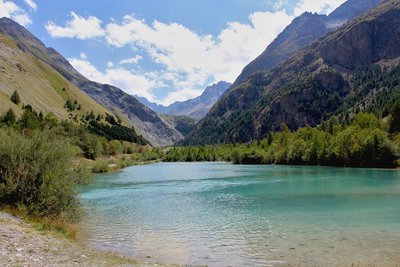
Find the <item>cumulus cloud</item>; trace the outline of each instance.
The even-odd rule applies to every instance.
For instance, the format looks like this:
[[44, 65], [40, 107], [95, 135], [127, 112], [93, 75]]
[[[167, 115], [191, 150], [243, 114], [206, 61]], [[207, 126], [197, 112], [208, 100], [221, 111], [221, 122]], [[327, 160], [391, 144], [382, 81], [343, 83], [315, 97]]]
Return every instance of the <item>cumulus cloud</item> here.
[[85, 18], [80, 16], [73, 12], [71, 12], [71, 20], [67, 21], [65, 26], [57, 26], [54, 22], [50, 21], [45, 25], [45, 27], [50, 35], [54, 37], [75, 38], [83, 40], [104, 36], [104, 31], [101, 26], [102, 21], [96, 17], [92, 16]]
[[296, 6], [294, 10], [294, 16], [298, 16], [307, 11], [310, 12], [316, 12], [320, 14], [328, 14], [338, 7], [340, 5], [346, 1], [347, 0], [321, 0], [317, 1], [313, 0], [300, 0]]
[[[154, 63], [158, 64], [157, 70], [150, 73], [139, 73], [109, 64], [104, 74], [100, 72], [82, 56], [78, 59], [71, 59], [71, 63], [88, 78], [96, 81], [109, 83], [120, 87], [129, 93], [144, 96], [159, 103], [168, 104], [177, 100], [185, 100], [192, 97], [198, 96], [207, 84], [221, 80], [232, 81], [238, 76], [244, 66], [260, 54], [271, 41], [294, 19], [283, 10], [274, 12], [255, 12], [250, 15], [248, 23], [230, 22], [217, 36], [205, 35], [200, 35], [183, 25], [176, 23], [165, 23], [154, 20], [150, 25], [145, 21], [129, 15], [123, 17], [120, 22], [113, 20], [101, 29], [101, 20], [95, 17], [84, 18], [72, 12], [72, 19], [66, 23], [65, 27], [58, 26], [51, 22], [46, 25], [47, 30], [51, 36], [85, 39], [100, 37], [104, 37], [108, 45], [118, 48], [129, 46], [135, 51], [143, 51]], [[176, 89], [161, 100], [157, 99], [150, 90], [156, 86], [161, 87], [167, 87]], [[137, 64], [142, 58], [142, 54], [121, 60], [118, 65], [131, 64]]]
[[36, 3], [32, 0], [24, 0], [27, 5], [32, 9], [36, 11], [37, 7]]
[[7, 17], [12, 19], [24, 26], [26, 26], [32, 23], [32, 22], [29, 16], [24, 9], [23, 9], [17, 5], [13, 2], [9, 1], [0, 0], [0, 17]]
[[153, 94], [151, 92], [152, 89], [162, 85], [145, 77], [151, 74], [139, 74], [132, 71], [124, 68], [116, 67], [109, 61], [107, 65], [107, 69], [103, 72], [99, 70], [92, 64], [86, 59], [79, 58], [68, 58], [69, 61], [73, 67], [86, 77], [91, 80], [101, 83], [108, 84], [119, 87], [127, 93], [133, 95], [137, 95], [142, 96], [147, 98], [151, 101], [155, 101]]
[[139, 62], [143, 57], [139, 55], [135, 55], [134, 57], [123, 59], [118, 63], [121, 64], [135, 64], [139, 63]]
[[217, 81], [221, 80], [232, 81], [236, 78], [244, 66], [262, 52], [265, 48], [293, 18], [284, 11], [276, 12], [255, 12], [249, 16], [250, 24], [244, 24], [236, 22], [229, 23], [216, 38], [210, 35], [199, 35], [190, 29], [178, 23], [166, 24], [158, 21], [148, 24], [144, 21], [131, 16], [125, 16], [121, 22], [112, 22], [107, 25], [105, 37], [109, 45], [120, 48], [127, 45], [137, 47], [145, 51], [157, 63], [166, 69], [163, 78], [170, 79], [176, 88], [190, 92], [196, 91], [210, 80]]

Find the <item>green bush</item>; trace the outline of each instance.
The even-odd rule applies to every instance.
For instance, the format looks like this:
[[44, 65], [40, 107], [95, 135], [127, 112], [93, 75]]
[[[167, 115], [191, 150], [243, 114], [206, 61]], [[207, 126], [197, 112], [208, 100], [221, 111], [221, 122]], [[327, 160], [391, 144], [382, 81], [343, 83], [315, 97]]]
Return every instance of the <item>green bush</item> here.
[[109, 165], [107, 161], [106, 160], [102, 160], [95, 163], [92, 168], [92, 172], [95, 173], [105, 173], [110, 171]]
[[65, 218], [69, 220], [77, 219], [79, 212], [79, 203], [75, 189], [78, 184], [87, 179], [88, 173], [79, 168], [74, 167], [72, 162], [76, 155], [77, 149], [63, 141], [56, 140], [50, 136], [45, 132], [38, 132], [28, 137], [23, 136], [14, 130], [0, 129], [0, 204], [21, 207], [30, 215], [48, 218]]

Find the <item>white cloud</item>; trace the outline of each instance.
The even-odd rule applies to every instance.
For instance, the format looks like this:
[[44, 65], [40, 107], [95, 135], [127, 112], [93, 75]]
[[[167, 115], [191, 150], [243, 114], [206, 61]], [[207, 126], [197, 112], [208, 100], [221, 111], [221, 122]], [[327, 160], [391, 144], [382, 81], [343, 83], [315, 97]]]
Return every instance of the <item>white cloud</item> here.
[[139, 63], [139, 62], [143, 57], [139, 55], [135, 55], [134, 57], [124, 59], [119, 62], [119, 64], [135, 64]]
[[178, 90], [186, 90], [185, 92], [196, 92], [210, 80], [217, 81], [221, 80], [232, 81], [236, 78], [244, 66], [261, 53], [265, 48], [293, 18], [284, 11], [274, 12], [255, 12], [249, 16], [250, 24], [244, 24], [236, 22], [230, 23], [216, 38], [209, 35], [200, 35], [180, 24], [175, 23], [167, 24], [155, 20], [150, 26], [144, 21], [131, 16], [124, 16], [122, 23], [112, 22], [106, 26], [106, 39], [109, 44], [118, 48], [128, 45], [144, 50], [153, 60], [164, 68], [164, 72], [159, 79], [170, 80]]
[[279, 1], [274, 1], [272, 5], [274, 10], [276, 10], [274, 11], [285, 9], [283, 8], [289, 4], [289, 0], [277, 0]]
[[[107, 44], [116, 48], [131, 47], [136, 56], [120, 60], [118, 66], [108, 62], [105, 72], [100, 72], [87, 60], [86, 55], [78, 59], [71, 59], [71, 63], [88, 78], [100, 82], [112, 84], [119, 87], [128, 93], [143, 96], [152, 101], [165, 104], [197, 96], [205, 86], [211, 82], [223, 80], [231, 82], [239, 75], [244, 66], [260, 54], [266, 47], [294, 18], [283, 9], [289, 5], [289, 0], [270, 1], [275, 12], [255, 12], [249, 15], [249, 23], [230, 22], [217, 36], [201, 35], [183, 25], [176, 23], [166, 23], [155, 21], [149, 23], [130, 15], [124, 16], [121, 21], [111, 20], [103, 29], [101, 20], [92, 16], [85, 18], [71, 12], [72, 19], [67, 21], [64, 27], [57, 25], [50, 20], [45, 27], [51, 36], [84, 39], [102, 37], [106, 40]], [[294, 10], [296, 16], [306, 11], [324, 13], [331, 12], [346, 0], [298, 0]], [[121, 65], [138, 64], [144, 55], [157, 64], [156, 71], [141, 73], [125, 68]], [[162, 100], [158, 100], [151, 91], [162, 86], [175, 89]]]
[[114, 63], [110, 61], [108, 62], [107, 63], [107, 68], [111, 69], [112, 68], [114, 67]]
[[32, 22], [26, 11], [18, 6], [13, 2], [9, 1], [0, 0], [0, 18], [3, 17], [7, 17], [12, 19], [24, 26], [26, 26], [32, 23]]
[[[84, 18], [72, 12], [72, 20], [68, 21], [65, 27], [60, 27], [51, 22], [46, 25], [48, 32], [55, 37], [65, 37], [86, 39], [103, 36], [109, 45], [119, 48], [130, 46], [135, 53], [139, 51], [146, 53], [152, 61], [158, 65], [157, 70], [150, 73], [139, 73], [109, 64], [104, 74], [100, 72], [81, 55], [81, 59], [71, 59], [71, 63], [87, 77], [98, 82], [109, 83], [119, 87], [129, 93], [147, 97], [151, 101], [167, 104], [177, 100], [185, 100], [199, 95], [206, 85], [212, 82], [223, 80], [232, 82], [239, 74], [242, 68], [262, 52], [266, 47], [294, 18], [284, 10], [275, 12], [257, 12], [250, 14], [248, 24], [235, 22], [229, 23], [217, 36], [201, 35], [182, 25], [177, 23], [166, 24], [158, 21], [148, 24], [144, 21], [131, 16], [124, 16], [120, 23], [113, 20], [102, 29], [100, 20], [94, 17]], [[161, 101], [157, 100], [150, 90], [156, 88], [167, 87], [176, 89]], [[133, 57], [121, 60], [118, 65], [131, 64], [136, 64], [142, 59], [142, 55], [137, 55]]]
[[68, 59], [72, 66], [82, 74], [89, 79], [100, 83], [109, 84], [120, 88], [129, 94], [133, 95], [137, 95], [145, 97], [151, 101], [156, 101], [151, 91], [154, 87], [162, 86], [162, 84], [156, 82], [148, 79], [146, 74], [139, 74], [123, 68], [118, 67], [114, 67], [114, 64], [107, 64], [107, 68], [104, 73], [100, 71], [88, 61], [84, 59], [70, 58]]
[[53, 21], [49, 21], [45, 26], [49, 34], [54, 37], [77, 38], [83, 40], [104, 36], [104, 31], [101, 26], [102, 21], [96, 17], [92, 16], [85, 18], [80, 16], [73, 12], [71, 12], [72, 19], [66, 22], [66, 27], [56, 25]]
[[86, 59], [87, 58], [86, 54], [82, 51], [80, 54], [80, 58], [82, 59]]
[[192, 99], [201, 95], [202, 91], [203, 90], [189, 89], [180, 89], [182, 90], [175, 91], [168, 94], [163, 100], [158, 102], [160, 104], [167, 106], [177, 101], [186, 101], [184, 100]]
[[319, 1], [313, 0], [300, 0], [296, 6], [294, 10], [294, 16], [298, 16], [307, 11], [310, 12], [316, 12], [320, 14], [328, 14], [338, 7], [340, 5], [346, 1], [347, 0], [317, 0]]
[[37, 10], [37, 6], [35, 2], [32, 0], [24, 0], [27, 5], [32, 9], [35, 11]]

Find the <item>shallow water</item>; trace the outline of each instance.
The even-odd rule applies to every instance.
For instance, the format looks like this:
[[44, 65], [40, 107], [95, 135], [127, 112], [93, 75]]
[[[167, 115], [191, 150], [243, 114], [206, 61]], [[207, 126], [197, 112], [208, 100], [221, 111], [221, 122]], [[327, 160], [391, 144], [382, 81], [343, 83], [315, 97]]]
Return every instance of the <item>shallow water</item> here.
[[82, 189], [81, 196], [88, 213], [80, 225], [80, 240], [97, 249], [115, 251], [141, 260], [183, 264], [206, 264], [210, 266], [264, 266], [284, 264], [315, 266], [362, 264], [376, 264], [380, 266], [400, 266], [400, 171], [388, 170], [349, 169], [321, 167], [257, 166], [233, 165], [225, 163], [160, 163], [149, 165], [131, 167], [116, 173], [97, 176], [94, 183]]

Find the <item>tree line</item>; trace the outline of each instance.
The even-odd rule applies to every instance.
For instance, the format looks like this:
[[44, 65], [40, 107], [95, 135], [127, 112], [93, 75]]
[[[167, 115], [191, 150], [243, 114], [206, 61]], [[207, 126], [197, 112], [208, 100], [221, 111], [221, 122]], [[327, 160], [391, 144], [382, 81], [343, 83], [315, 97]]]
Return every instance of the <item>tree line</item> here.
[[400, 103], [397, 103], [393, 109], [390, 119], [378, 119], [374, 114], [360, 113], [348, 124], [342, 123], [335, 116], [313, 128], [309, 126], [292, 132], [285, 124], [281, 125], [281, 132], [271, 133], [265, 138], [245, 144], [235, 144], [206, 146], [178, 147], [170, 149], [165, 153], [163, 160], [168, 162], [181, 161], [230, 161], [236, 164], [275, 164], [308, 165], [344, 166], [353, 167], [374, 167], [393, 168], [399, 166], [400, 148]]

